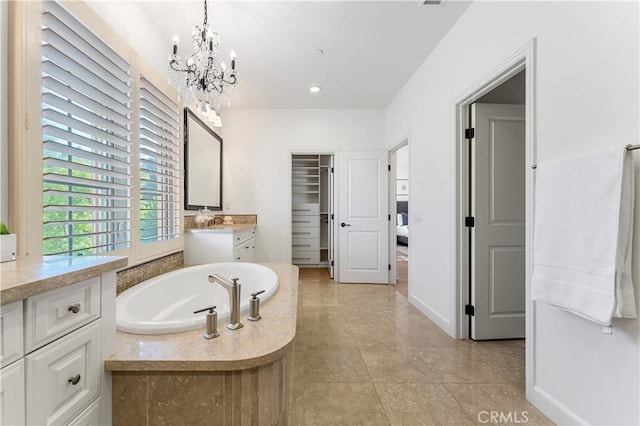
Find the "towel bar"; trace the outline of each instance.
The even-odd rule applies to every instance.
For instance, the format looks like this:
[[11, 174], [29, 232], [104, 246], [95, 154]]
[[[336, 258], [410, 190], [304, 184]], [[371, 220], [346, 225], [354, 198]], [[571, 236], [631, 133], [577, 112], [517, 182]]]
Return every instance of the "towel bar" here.
[[[636, 149], [640, 149], [640, 144], [636, 144], [638, 145], [631, 145], [626, 148], [627, 151], [636, 150]], [[530, 168], [535, 170], [537, 168], [537, 164], [535, 164], [531, 166], [532, 167]]]

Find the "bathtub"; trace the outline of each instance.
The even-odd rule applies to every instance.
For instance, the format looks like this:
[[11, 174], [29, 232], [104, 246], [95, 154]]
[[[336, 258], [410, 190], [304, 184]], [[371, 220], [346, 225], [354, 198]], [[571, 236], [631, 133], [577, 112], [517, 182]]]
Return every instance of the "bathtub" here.
[[221, 330], [228, 321], [230, 313], [229, 294], [223, 287], [208, 280], [208, 275], [217, 274], [229, 278], [238, 278], [241, 286], [241, 314], [248, 312], [250, 293], [261, 290], [266, 290], [260, 297], [262, 304], [274, 295], [278, 287], [278, 278], [274, 271], [264, 266], [252, 263], [231, 262], [227, 263], [214, 263], [194, 266], [171, 272], [143, 282], [121, 293], [116, 300], [116, 326], [119, 331], [138, 334], [168, 334], [205, 328], [205, 313], [193, 314], [193, 311], [216, 305], [218, 314], [218, 329]]

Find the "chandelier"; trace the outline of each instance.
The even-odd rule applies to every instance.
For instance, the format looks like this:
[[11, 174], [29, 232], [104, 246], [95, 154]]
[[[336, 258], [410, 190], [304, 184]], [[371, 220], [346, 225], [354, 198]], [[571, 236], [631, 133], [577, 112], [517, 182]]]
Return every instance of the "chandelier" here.
[[231, 69], [227, 70], [224, 62], [220, 62], [218, 51], [220, 39], [219, 34], [211, 30], [208, 23], [207, 0], [204, 0], [204, 20], [202, 26], [194, 26], [192, 34], [194, 52], [184, 60], [178, 56], [178, 50], [179, 40], [177, 35], [174, 36], [172, 52], [169, 56], [169, 73], [171, 82], [178, 90], [179, 94], [183, 96], [189, 101], [194, 101], [199, 108], [206, 114], [210, 112], [214, 114], [221, 106], [229, 104], [231, 95], [237, 83], [236, 61], [235, 52], [231, 51]]

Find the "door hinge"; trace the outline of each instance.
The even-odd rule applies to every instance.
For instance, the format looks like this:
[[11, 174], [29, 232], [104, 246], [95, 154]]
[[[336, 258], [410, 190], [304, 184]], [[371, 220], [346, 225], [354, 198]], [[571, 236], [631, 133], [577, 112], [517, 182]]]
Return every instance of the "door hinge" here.
[[334, 169], [335, 168], [331, 167], [331, 173], [334, 173]]
[[465, 129], [465, 139], [473, 139], [475, 135], [475, 129], [473, 128], [467, 128], [469, 129]]
[[331, 214], [331, 220], [334, 220], [334, 214]]
[[475, 309], [473, 305], [465, 305], [465, 315], [475, 316]]
[[29, 113], [25, 113], [25, 130], [29, 130], [30, 126], [30, 117]]
[[333, 266], [334, 266], [334, 260], [331, 260], [330, 265]]
[[465, 227], [474, 227], [475, 225], [475, 221], [474, 217], [465, 217]]
[[388, 264], [388, 270], [391, 271], [391, 264]]
[[391, 171], [391, 166], [389, 163], [388, 167], [388, 171]]
[[389, 213], [388, 217], [388, 221], [391, 221], [391, 216]]

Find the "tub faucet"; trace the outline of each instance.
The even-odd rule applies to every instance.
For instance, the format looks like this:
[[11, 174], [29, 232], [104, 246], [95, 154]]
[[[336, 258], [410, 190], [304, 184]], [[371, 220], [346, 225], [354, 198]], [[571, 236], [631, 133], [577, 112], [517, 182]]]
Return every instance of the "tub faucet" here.
[[235, 330], [244, 326], [240, 321], [240, 297], [241, 287], [238, 282], [239, 278], [232, 278], [230, 280], [217, 274], [213, 274], [208, 276], [209, 282], [219, 284], [229, 292], [230, 304], [230, 321], [226, 327], [231, 330]]

